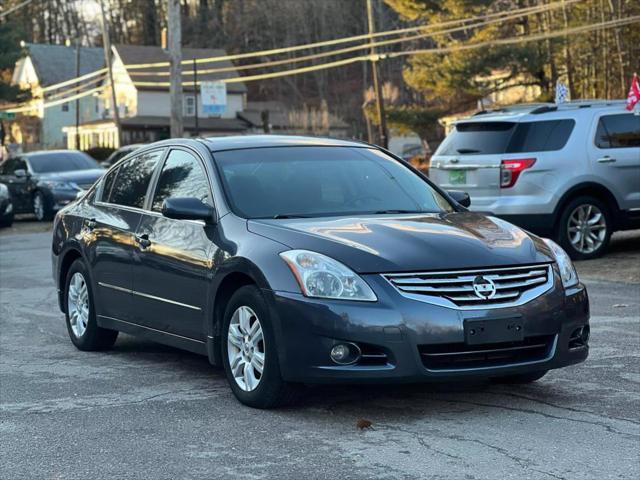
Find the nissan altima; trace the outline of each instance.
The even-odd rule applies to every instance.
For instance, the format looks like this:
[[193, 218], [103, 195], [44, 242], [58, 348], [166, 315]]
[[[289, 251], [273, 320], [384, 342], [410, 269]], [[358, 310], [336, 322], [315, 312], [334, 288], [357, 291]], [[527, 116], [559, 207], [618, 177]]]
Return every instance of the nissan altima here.
[[249, 136], [208, 139], [170, 140], [145, 146], [116, 163], [82, 198], [61, 210], [55, 217], [52, 249], [53, 273], [71, 342], [81, 351], [111, 348], [120, 331], [208, 356], [210, 363], [223, 366], [231, 389], [241, 403], [266, 409], [293, 401], [305, 384], [324, 383], [460, 381], [475, 378], [515, 383], [535, 382], [549, 370], [583, 362], [588, 356], [589, 306], [587, 293], [566, 253], [557, 245], [492, 216], [468, 211], [469, 197], [462, 191], [444, 191], [394, 155], [373, 145], [343, 140], [279, 136]]

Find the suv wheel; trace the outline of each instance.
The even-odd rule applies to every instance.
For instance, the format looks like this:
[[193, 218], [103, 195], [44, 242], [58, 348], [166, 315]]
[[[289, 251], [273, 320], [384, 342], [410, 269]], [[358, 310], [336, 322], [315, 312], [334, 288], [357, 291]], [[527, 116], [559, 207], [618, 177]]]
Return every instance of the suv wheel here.
[[579, 260], [596, 258], [602, 256], [607, 248], [612, 231], [612, 218], [608, 206], [595, 197], [583, 196], [574, 199], [567, 204], [561, 214], [557, 228], [557, 234], [558, 240], [561, 245], [573, 259]]
[[259, 289], [254, 286], [244, 286], [233, 295], [225, 311], [222, 338], [222, 358], [227, 379], [234, 394], [241, 403], [254, 408], [272, 408], [291, 403], [297, 396], [299, 390], [298, 386], [283, 381], [280, 372], [275, 336], [267, 307]]

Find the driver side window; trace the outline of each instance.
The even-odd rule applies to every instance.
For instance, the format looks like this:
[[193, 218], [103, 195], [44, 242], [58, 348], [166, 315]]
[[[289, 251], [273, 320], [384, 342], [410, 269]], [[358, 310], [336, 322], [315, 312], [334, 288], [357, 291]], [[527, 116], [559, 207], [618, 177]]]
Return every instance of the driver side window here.
[[162, 211], [162, 204], [167, 198], [176, 197], [194, 197], [209, 205], [214, 206], [211, 197], [208, 179], [202, 166], [198, 160], [191, 154], [182, 150], [172, 150], [166, 160], [160, 173], [155, 190], [152, 206], [152, 210], [158, 212]]

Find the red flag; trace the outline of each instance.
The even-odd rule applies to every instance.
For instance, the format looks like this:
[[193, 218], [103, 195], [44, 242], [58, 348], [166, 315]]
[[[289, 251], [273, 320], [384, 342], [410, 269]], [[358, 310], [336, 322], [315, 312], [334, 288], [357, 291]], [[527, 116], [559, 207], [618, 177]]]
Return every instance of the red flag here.
[[626, 103], [626, 109], [630, 111], [633, 110], [634, 106], [640, 101], [640, 86], [638, 82], [638, 78], [636, 73], [634, 73], [631, 84]]

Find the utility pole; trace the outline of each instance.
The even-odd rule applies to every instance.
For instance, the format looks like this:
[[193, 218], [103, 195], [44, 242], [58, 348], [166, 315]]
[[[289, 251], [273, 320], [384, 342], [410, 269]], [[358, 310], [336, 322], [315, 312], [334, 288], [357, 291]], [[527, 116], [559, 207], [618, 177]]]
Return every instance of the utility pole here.
[[172, 138], [179, 138], [183, 136], [184, 127], [183, 120], [183, 96], [181, 66], [182, 59], [181, 46], [181, 8], [179, 0], [168, 0], [168, 46], [170, 61], [170, 102], [171, 106], [170, 119], [170, 134]]
[[[373, 85], [376, 98], [376, 108], [379, 121], [379, 135], [380, 145], [384, 148], [388, 148], [388, 136], [384, 105], [384, 101], [382, 93], [382, 86], [380, 82], [378, 68], [378, 59], [375, 46], [374, 48], [372, 45], [370, 54], [371, 56], [371, 65], [373, 80]], [[372, 0], [367, 0], [368, 31], [370, 43], [374, 42], [373, 32], [375, 32], [375, 28], [373, 14]]]
[[[80, 122], [80, 101], [78, 97], [75, 101], [75, 146], [76, 150], [80, 150], [79, 124]], [[80, 74], [80, 40], [79, 35], [76, 39], [76, 52], [75, 63], [76, 78], [79, 78]]]
[[199, 130], [198, 107], [198, 88], [197, 67], [197, 63], [195, 57], [193, 60], [193, 81], [194, 93], [195, 125], [195, 131], [194, 133], [196, 137], [199, 136]]
[[111, 57], [111, 49], [110, 40], [104, 5], [104, 0], [100, 0], [102, 23], [103, 46], [104, 50], [105, 62], [108, 72], [109, 83], [111, 88], [112, 106], [114, 123], [116, 124], [116, 143], [115, 147], [119, 148], [121, 145], [122, 136], [120, 119], [114, 80], [113, 79], [113, 73]]

